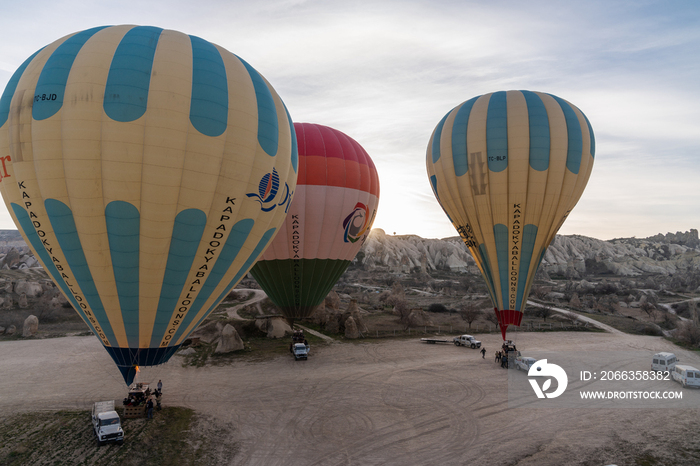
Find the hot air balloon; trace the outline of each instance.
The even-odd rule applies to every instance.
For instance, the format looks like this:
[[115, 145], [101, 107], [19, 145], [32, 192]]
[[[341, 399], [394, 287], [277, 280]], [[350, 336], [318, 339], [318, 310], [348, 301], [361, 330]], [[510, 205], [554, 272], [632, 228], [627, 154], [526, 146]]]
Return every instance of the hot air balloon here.
[[296, 189], [286, 221], [262, 257], [251, 270], [252, 275], [292, 325], [295, 319], [307, 318], [323, 300], [354, 258], [368, 235], [376, 213], [379, 197], [379, 180], [373, 161], [357, 142], [340, 131], [321, 125], [305, 123], [294, 123], [299, 155], [299, 171]]
[[284, 220], [296, 182], [297, 157], [291, 120], [281, 99], [263, 77], [246, 62], [221, 47], [194, 36], [160, 28], [126, 25], [88, 29], [59, 39], [28, 58], [13, 75], [0, 99], [0, 145], [3, 167], [0, 191], [17, 227], [50, 276], [116, 362], [127, 384], [132, 383], [138, 365], [157, 365], [167, 361], [187, 337], [250, 269]]
[[427, 149], [427, 172], [435, 196], [473, 256], [487, 284], [504, 340], [508, 325], [519, 326], [536, 271], [549, 244], [581, 196], [592, 170], [595, 150], [594, 135], [589, 121], [579, 109], [561, 98], [545, 93], [525, 91], [500, 91], [472, 98], [451, 110], [439, 123], [433, 133]]

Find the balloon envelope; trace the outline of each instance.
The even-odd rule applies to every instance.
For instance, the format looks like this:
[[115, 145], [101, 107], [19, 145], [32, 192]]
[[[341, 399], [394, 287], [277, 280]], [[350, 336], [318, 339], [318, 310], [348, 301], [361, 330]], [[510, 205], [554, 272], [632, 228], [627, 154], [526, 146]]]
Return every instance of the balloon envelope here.
[[364, 149], [354, 140], [341, 132], [325, 126], [306, 123], [294, 123], [299, 153], [299, 173], [296, 191], [284, 224], [270, 246], [251, 270], [251, 274], [289, 320], [308, 317], [323, 300], [358, 252], [370, 231], [379, 202], [379, 182], [376, 168]]
[[222, 48], [197, 37], [153, 27], [117, 26], [95, 28], [69, 35], [41, 49], [21, 65], [7, 85], [0, 102], [0, 145], [3, 163], [0, 190], [17, 227], [57, 285], [115, 360], [128, 384], [133, 380], [135, 366], [163, 364], [253, 265], [283, 221], [296, 183], [297, 156], [291, 119], [276, 92], [249, 64]]
[[435, 196], [471, 252], [486, 282], [504, 337], [508, 324], [519, 325], [535, 273], [548, 246], [582, 194], [593, 167], [595, 148], [593, 131], [587, 119], [579, 109], [564, 100], [549, 94], [526, 91], [502, 91], [475, 97], [454, 108], [439, 122], [429, 142], [426, 161], [429, 179]]

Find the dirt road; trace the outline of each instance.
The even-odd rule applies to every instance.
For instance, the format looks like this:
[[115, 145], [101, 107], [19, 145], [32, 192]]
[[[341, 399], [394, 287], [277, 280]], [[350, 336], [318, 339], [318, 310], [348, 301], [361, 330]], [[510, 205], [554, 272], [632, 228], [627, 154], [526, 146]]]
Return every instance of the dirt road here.
[[[424, 345], [415, 340], [377, 343], [335, 344], [315, 348], [309, 360], [296, 362], [289, 356], [263, 362], [237, 361], [228, 366], [182, 367], [178, 356], [162, 367], [146, 369], [140, 376], [142, 381], [163, 381], [164, 404], [189, 407], [235, 426], [230, 434], [240, 444], [240, 452], [229, 459], [229, 465], [406, 465], [429, 464], [454, 465], [581, 465], [632, 464], [642, 453], [665, 464], [700, 464], [699, 410], [621, 409], [509, 409], [506, 390], [507, 372], [493, 363], [492, 355], [500, 343], [497, 335], [479, 335], [487, 351], [486, 360], [475, 350], [447, 345]], [[26, 410], [88, 409], [95, 400], [124, 398], [125, 385], [109, 357], [95, 337], [73, 337], [43, 340], [0, 342], [0, 416]], [[683, 361], [700, 367], [700, 356], [677, 349], [661, 338], [597, 333], [519, 333], [518, 347], [548, 350], [606, 351], [675, 351]], [[669, 456], [681, 446], [684, 456]]]

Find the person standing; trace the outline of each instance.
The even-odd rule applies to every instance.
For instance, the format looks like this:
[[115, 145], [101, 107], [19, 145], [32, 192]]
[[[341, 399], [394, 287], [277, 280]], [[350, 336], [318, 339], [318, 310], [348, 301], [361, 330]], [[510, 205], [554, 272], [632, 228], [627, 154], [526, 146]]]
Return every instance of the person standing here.
[[482, 359], [485, 359], [485, 354], [486, 352], [485, 347], [482, 347], [481, 351], [482, 357]]
[[158, 392], [162, 392], [162, 382], [160, 379], [157, 384], [157, 388]]
[[147, 410], [147, 417], [148, 419], [152, 419], [153, 417], [153, 402], [152, 398], [149, 398], [146, 406]]

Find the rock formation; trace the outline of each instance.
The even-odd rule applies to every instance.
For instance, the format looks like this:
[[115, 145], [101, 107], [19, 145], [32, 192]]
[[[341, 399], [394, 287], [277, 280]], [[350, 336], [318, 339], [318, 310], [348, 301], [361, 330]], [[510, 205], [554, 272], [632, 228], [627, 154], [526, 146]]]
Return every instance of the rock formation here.
[[324, 301], [325, 307], [330, 310], [338, 311], [340, 308], [340, 302], [341, 304], [340, 298], [335, 291], [331, 291], [326, 297]]
[[421, 309], [412, 309], [408, 317], [408, 327], [432, 326], [433, 324], [431, 320], [427, 316], [425, 312]]
[[359, 332], [355, 321], [351, 315], [345, 321], [345, 337], [349, 339], [356, 339], [360, 337]]
[[205, 343], [212, 343], [219, 339], [223, 330], [224, 326], [221, 322], [210, 322], [197, 328], [189, 337], [197, 338], [201, 341]]
[[29, 337], [35, 336], [38, 330], [39, 322], [37, 316], [31, 315], [25, 319], [23, 327], [23, 331], [22, 336], [26, 338]]
[[340, 314], [330, 311], [329, 310], [324, 330], [329, 333], [339, 333], [341, 324], [340, 319]]
[[[670, 233], [642, 239], [624, 238], [605, 241], [577, 235], [564, 236], [558, 235], [546, 251], [540, 270], [546, 274], [578, 279], [589, 273], [623, 276], [637, 276], [648, 273], [670, 275], [692, 271], [700, 271], [700, 240], [696, 229], [686, 232]], [[425, 239], [414, 235], [388, 236], [380, 229], [373, 229], [353, 263], [365, 270], [384, 270], [390, 273], [406, 273], [439, 270], [479, 274], [475, 262], [459, 237], [440, 239]]]
[[24, 294], [29, 298], [36, 298], [40, 296], [44, 293], [44, 288], [42, 283], [34, 282], [23, 279], [19, 279], [14, 285], [14, 293], [20, 295]]
[[284, 336], [292, 333], [291, 328], [284, 318], [276, 316], [272, 317], [260, 317], [255, 319], [255, 324], [261, 331], [266, 332], [268, 338], [283, 338]]
[[359, 332], [366, 335], [369, 331], [367, 326], [362, 316], [356, 299], [351, 299], [347, 312], [350, 315], [347, 317], [352, 317], [354, 321]]
[[214, 353], [227, 353], [244, 349], [244, 344], [241, 338], [235, 328], [229, 324], [226, 324], [223, 329], [218, 344]]
[[20, 252], [15, 248], [13, 246], [0, 262], [0, 267], [4, 269], [9, 269], [18, 268], [20, 261]]

